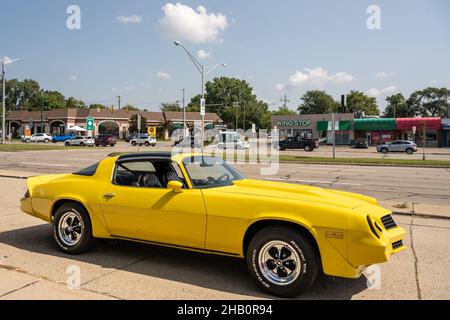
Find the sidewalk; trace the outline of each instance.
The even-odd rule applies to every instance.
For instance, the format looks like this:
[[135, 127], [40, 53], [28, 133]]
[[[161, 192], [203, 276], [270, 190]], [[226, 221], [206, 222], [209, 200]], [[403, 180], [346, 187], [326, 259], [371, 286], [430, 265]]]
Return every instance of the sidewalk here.
[[0, 279], [6, 279], [9, 281], [0, 281], [0, 300], [106, 300], [114, 299], [109, 296], [82, 289], [69, 289], [66, 285], [28, 274], [16, 269], [0, 267]]

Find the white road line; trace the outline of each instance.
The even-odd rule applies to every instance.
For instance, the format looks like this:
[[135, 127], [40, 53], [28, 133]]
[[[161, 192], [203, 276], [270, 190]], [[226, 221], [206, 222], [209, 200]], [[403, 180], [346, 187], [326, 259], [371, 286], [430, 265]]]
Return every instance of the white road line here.
[[294, 182], [314, 183], [323, 184], [345, 185], [354, 186], [361, 186], [364, 184], [348, 183], [340, 182], [326, 181], [308, 180], [295, 180], [275, 178], [267, 178], [264, 180], [275, 181]]
[[70, 165], [58, 164], [43, 163], [31, 162], [21, 162], [21, 164], [28, 165], [48, 166], [61, 167], [71, 167]]

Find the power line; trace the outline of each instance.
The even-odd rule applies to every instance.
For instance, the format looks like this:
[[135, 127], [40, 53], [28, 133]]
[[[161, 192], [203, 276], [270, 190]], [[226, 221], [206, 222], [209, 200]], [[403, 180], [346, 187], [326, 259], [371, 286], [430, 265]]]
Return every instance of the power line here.
[[283, 104], [284, 109], [285, 108], [287, 107], [287, 103], [288, 103], [291, 101], [287, 99], [287, 94], [285, 93], [283, 98], [280, 100]]

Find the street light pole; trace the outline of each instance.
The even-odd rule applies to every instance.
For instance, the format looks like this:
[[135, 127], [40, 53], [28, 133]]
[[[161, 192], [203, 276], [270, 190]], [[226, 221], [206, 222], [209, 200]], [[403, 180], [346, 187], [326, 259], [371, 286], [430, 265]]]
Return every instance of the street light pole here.
[[[201, 75], [202, 91], [202, 99], [205, 99], [205, 76], [219, 67], [223, 67], [227, 66], [224, 64], [220, 64], [209, 66], [205, 66], [200, 63], [179, 41], [175, 41], [174, 44], [184, 49], [184, 50], [187, 54]], [[205, 116], [202, 111], [201, 116], [201, 150], [203, 153], [204, 149], [204, 128]]]
[[185, 97], [185, 89], [184, 87], [182, 91], [183, 93], [183, 139], [186, 135], [186, 114]]
[[0, 61], [2, 65], [2, 113], [2, 136], [1, 143], [5, 145], [6, 121], [6, 90], [5, 69], [5, 65], [12, 63], [16, 61], [22, 60], [21, 58], [11, 59], [7, 57], [4, 57], [0, 59]]

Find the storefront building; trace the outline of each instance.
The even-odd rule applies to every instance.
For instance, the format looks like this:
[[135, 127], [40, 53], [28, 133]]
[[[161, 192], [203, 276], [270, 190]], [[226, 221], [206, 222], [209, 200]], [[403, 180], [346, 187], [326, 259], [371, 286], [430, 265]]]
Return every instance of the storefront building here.
[[[104, 109], [56, 109], [42, 112], [38, 111], [19, 111], [9, 112], [6, 119], [7, 132], [12, 134], [12, 138], [17, 138], [24, 134], [27, 128], [31, 134], [43, 132], [54, 135], [65, 133], [67, 128], [75, 126], [85, 127], [87, 118], [89, 117], [94, 119], [94, 130], [91, 134], [111, 134], [123, 139], [128, 133], [131, 116], [139, 114], [147, 120], [147, 127], [156, 127], [160, 137], [168, 137], [170, 132], [178, 128], [183, 121], [183, 112], [153, 112], [116, 110], [112, 111]], [[205, 116], [205, 126], [210, 125], [219, 125], [224, 124], [222, 120], [216, 113], [207, 113]], [[191, 113], [187, 112], [186, 117], [187, 127], [194, 127], [194, 123], [202, 121], [199, 112]]]
[[430, 147], [442, 147], [442, 118], [396, 118], [396, 126], [399, 133], [399, 139], [415, 141], [418, 146], [423, 146], [423, 142], [425, 141], [425, 146]]
[[[309, 139], [325, 139], [328, 144], [333, 144], [332, 125], [332, 114], [312, 114], [310, 115], [276, 115], [272, 116], [272, 128], [277, 128], [279, 131], [280, 139], [283, 139], [287, 137], [294, 137], [298, 136]], [[352, 127], [354, 118], [354, 114], [335, 114], [335, 121], [336, 144], [345, 145], [351, 145], [354, 140], [354, 132]]]
[[367, 139], [370, 145], [375, 145], [383, 143], [392, 141], [398, 139], [398, 133], [396, 129], [396, 118], [366, 118], [364, 119], [355, 119], [354, 122], [355, 139], [359, 138], [363, 138]]

